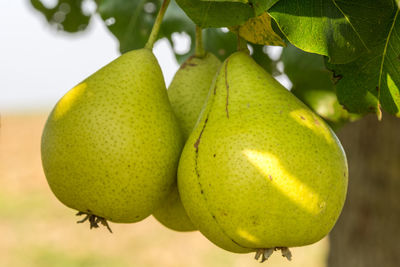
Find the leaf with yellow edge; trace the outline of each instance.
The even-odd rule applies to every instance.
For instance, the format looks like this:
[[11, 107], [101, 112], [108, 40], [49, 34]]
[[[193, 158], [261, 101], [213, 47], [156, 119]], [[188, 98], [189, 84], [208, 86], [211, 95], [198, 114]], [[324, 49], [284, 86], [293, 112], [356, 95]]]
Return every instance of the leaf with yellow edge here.
[[257, 17], [251, 18], [242, 25], [230, 28], [230, 30], [236, 33], [241, 37], [250, 42], [256, 44], [265, 45], [282, 46], [286, 46], [286, 45], [278, 34], [276, 34], [272, 28], [271, 23], [271, 18], [267, 12], [264, 12], [263, 14]]

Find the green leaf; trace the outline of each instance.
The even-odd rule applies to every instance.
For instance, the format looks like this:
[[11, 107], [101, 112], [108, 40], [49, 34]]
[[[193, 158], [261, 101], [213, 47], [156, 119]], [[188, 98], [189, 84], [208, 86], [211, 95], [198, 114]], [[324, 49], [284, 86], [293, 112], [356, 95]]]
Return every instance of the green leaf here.
[[48, 8], [39, 0], [30, 0], [31, 4], [35, 9], [39, 11], [45, 16], [48, 23], [57, 27], [57, 29], [72, 33], [81, 31], [86, 29], [90, 19], [90, 15], [84, 14], [82, 8], [82, 4], [83, 0], [59, 0], [57, 4], [54, 8]]
[[277, 2], [280, 0], [201, 0], [199, 1], [208, 2], [217, 2], [221, 3], [226, 2], [237, 3], [241, 3], [249, 5], [250, 7], [254, 9], [254, 15], [257, 16], [258, 16], [265, 12], [270, 8]]
[[252, 3], [256, 15], [260, 15], [265, 12], [269, 10], [272, 6], [278, 2], [280, 0], [251, 0], [248, 2]]
[[[121, 54], [134, 49], [143, 48], [149, 36], [158, 11], [161, 3], [159, 0], [98, 0], [98, 7], [97, 11], [105, 22], [108, 28], [119, 41]], [[145, 9], [145, 5], [147, 5], [147, 9]]]
[[250, 1], [248, 0], [202, 0], [200, 1], [209, 2], [237, 2], [246, 4]]
[[262, 15], [252, 18], [251, 18], [243, 24], [239, 26], [230, 27], [229, 29], [234, 32], [247, 41], [255, 44], [266, 45], [283, 46], [287, 46], [279, 35], [275, 33], [272, 27], [271, 18], [266, 11]]
[[340, 102], [350, 111], [359, 113], [374, 112], [381, 116], [380, 107], [381, 105], [385, 111], [400, 117], [400, 20], [399, 9], [396, 8], [392, 15], [391, 20], [381, 28], [385, 37], [383, 39], [379, 39], [379, 43], [368, 52], [363, 53], [358, 60], [348, 64], [335, 65], [327, 63], [328, 68], [334, 71], [334, 75], [338, 79], [337, 87], [337, 94]]
[[355, 0], [351, 1], [343, 0], [318, 1], [306, 0], [281, 0], [274, 5], [269, 11], [270, 15], [275, 19], [281, 30], [292, 44], [305, 51], [328, 56], [332, 64], [342, 64], [350, 62], [359, 57], [361, 53], [367, 51], [372, 51], [376, 45], [384, 36], [382, 30], [392, 18], [393, 11], [396, 7], [393, 0]]
[[204, 28], [213, 27], [217, 28], [238, 25], [243, 23], [255, 15], [254, 11], [250, 5], [238, 2], [215, 2], [196, 0], [176, 0], [179, 5], [192, 20], [199, 26]]
[[284, 64], [284, 71], [291, 81], [293, 85], [291, 91], [306, 104], [329, 123], [332, 127], [336, 129], [350, 120], [354, 120], [357, 116], [349, 113], [340, 105], [336, 96], [334, 86], [331, 79], [331, 72], [327, 70], [324, 64], [323, 56], [318, 55], [305, 52], [292, 46], [289, 46], [283, 49], [281, 59]]

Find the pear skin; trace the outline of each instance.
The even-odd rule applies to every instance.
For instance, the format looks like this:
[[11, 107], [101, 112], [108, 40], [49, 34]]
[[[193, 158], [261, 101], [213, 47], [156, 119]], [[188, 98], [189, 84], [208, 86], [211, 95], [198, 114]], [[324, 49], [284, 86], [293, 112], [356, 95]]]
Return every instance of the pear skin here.
[[348, 180], [348, 170], [346, 157], [340, 142], [325, 122], [281, 85], [249, 56], [243, 52], [236, 52], [225, 60], [213, 85], [204, 110], [199, 121], [187, 141], [181, 156], [178, 171], [178, 187], [182, 202], [192, 223], [212, 242], [223, 249], [238, 253], [279, 249], [286, 253], [286, 248], [308, 245], [318, 241], [328, 234], [339, 217], [345, 200]]
[[[221, 63], [217, 57], [210, 53], [206, 53], [205, 57], [200, 57], [192, 56], [182, 64], [180, 68], [175, 75], [168, 89], [168, 96], [174, 112], [182, 129], [184, 140], [186, 140], [191, 132], [197, 120], [208, 95], [209, 89]], [[153, 214], [156, 219], [165, 226], [173, 230], [180, 231], [192, 231], [196, 230], [186, 213], [182, 205], [177, 188], [174, 188], [166, 200]]]
[[168, 96], [173, 110], [183, 131], [183, 136], [185, 140], [188, 138], [199, 117], [199, 115], [204, 105], [214, 78], [221, 65], [220, 61], [216, 56], [211, 53], [207, 52], [204, 57], [200, 57], [192, 56], [182, 64], [180, 68], [175, 75], [168, 89]]
[[43, 131], [41, 149], [44, 172], [51, 189], [59, 200], [70, 208], [117, 223], [130, 223], [139, 221], [150, 215], [164, 200], [171, 190], [176, 178], [177, 164], [183, 144], [182, 134], [169, 102], [162, 72], [155, 57], [150, 49], [141, 49], [125, 53], [86, 79], [71, 90], [57, 103], [50, 115]]
[[181, 202], [177, 186], [175, 184], [172, 191], [169, 194], [163, 203], [153, 212], [153, 216], [163, 225], [168, 228], [175, 231], [184, 232], [194, 231], [198, 229], [193, 225], [188, 216]]

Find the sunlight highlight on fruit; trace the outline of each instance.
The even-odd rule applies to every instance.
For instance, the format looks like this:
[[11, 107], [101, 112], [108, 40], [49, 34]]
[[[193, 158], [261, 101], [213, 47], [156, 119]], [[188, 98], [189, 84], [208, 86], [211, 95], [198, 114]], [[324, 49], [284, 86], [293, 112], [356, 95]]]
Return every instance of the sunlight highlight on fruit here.
[[259, 243], [261, 241], [258, 238], [247, 231], [243, 229], [238, 229], [237, 232], [237, 234], [241, 237], [246, 240], [248, 240], [255, 243]]
[[77, 99], [84, 93], [88, 86], [86, 82], [82, 82], [76, 86], [68, 92], [66, 94], [59, 102], [54, 110], [54, 120], [57, 120], [63, 117], [74, 105], [75, 104]]
[[[295, 203], [308, 212], [314, 215], [321, 213], [325, 209], [325, 205], [318, 193], [317, 193], [308, 186], [300, 181], [298, 178], [285, 171], [285, 168], [279, 163], [279, 159], [269, 153], [252, 150], [244, 150], [242, 152], [253, 165], [264, 175], [265, 179], [271, 180], [271, 184]], [[273, 176], [273, 180], [269, 178]]]

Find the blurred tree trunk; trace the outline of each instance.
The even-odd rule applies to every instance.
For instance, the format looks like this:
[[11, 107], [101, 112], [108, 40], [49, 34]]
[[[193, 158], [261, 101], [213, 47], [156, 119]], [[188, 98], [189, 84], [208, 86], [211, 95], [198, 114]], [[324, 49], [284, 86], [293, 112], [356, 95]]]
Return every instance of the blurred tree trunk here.
[[350, 175], [348, 195], [343, 212], [330, 236], [330, 253], [328, 261], [328, 267], [400, 267], [400, 120], [390, 115], [385, 115], [382, 122], [378, 122], [375, 116], [369, 116], [357, 122], [348, 124], [340, 131], [339, 136], [348, 157]]

